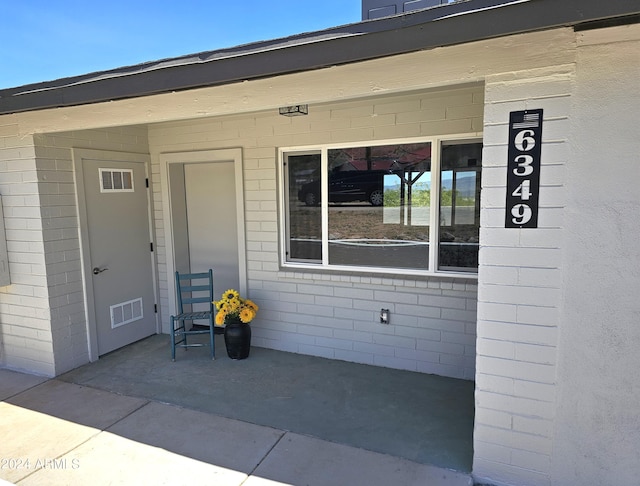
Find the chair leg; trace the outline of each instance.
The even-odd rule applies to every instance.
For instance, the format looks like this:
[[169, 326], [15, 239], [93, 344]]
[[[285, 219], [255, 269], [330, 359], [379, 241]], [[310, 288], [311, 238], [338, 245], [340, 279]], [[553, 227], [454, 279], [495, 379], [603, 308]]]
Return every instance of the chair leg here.
[[183, 330], [183, 334], [182, 338], [184, 341], [184, 346], [185, 344], [184, 350], [186, 351], [189, 349], [186, 347], [188, 344], [187, 340], [188, 336], [186, 327], [187, 325], [187, 321], [185, 320], [182, 321]]
[[173, 316], [171, 316], [170, 319], [170, 326], [171, 348], [171, 355], [172, 361], [176, 362], [175, 361], [175, 331], [174, 324], [175, 326], [175, 321]]
[[210, 322], [210, 339], [211, 355], [211, 359], [215, 361], [215, 332], [214, 323], [211, 319]]

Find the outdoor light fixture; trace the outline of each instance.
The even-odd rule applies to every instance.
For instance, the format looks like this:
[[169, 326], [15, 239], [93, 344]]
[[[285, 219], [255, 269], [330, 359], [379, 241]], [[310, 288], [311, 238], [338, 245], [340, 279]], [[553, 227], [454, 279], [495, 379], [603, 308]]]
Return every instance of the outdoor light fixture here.
[[389, 309], [381, 309], [380, 312], [380, 323], [383, 324], [388, 324], [389, 322]]
[[293, 116], [308, 115], [308, 104], [302, 105], [297, 105], [282, 107], [279, 108], [279, 114], [285, 116], [289, 116], [289, 117]]

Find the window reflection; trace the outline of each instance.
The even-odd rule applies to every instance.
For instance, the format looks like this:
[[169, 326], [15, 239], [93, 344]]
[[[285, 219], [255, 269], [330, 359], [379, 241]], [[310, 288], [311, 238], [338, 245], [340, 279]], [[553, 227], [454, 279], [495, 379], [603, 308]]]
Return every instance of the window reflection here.
[[322, 261], [322, 235], [321, 210], [319, 206], [320, 194], [320, 178], [321, 156], [319, 152], [314, 154], [290, 155], [286, 157], [286, 175], [288, 182], [288, 253], [289, 261], [312, 262], [318, 263]]
[[479, 242], [480, 197], [480, 180], [482, 153], [482, 143], [477, 143], [459, 144], [443, 144], [441, 160], [440, 221], [439, 269], [462, 271], [477, 271]]
[[337, 149], [328, 151], [329, 170], [328, 183], [330, 204], [328, 208], [329, 222], [329, 263], [336, 265], [351, 265], [381, 267], [428, 269], [431, 143], [420, 143]]

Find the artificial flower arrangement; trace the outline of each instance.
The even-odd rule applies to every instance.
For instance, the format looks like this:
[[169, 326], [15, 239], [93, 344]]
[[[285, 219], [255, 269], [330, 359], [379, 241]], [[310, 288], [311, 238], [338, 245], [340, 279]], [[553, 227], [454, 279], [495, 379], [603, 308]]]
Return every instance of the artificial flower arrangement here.
[[220, 300], [212, 302], [216, 305], [217, 313], [215, 319], [216, 325], [222, 325], [226, 323], [227, 318], [234, 319], [238, 319], [244, 323], [248, 323], [252, 321], [258, 311], [258, 307], [255, 303], [248, 299], [241, 298], [238, 291], [231, 289], [227, 289], [222, 295]]

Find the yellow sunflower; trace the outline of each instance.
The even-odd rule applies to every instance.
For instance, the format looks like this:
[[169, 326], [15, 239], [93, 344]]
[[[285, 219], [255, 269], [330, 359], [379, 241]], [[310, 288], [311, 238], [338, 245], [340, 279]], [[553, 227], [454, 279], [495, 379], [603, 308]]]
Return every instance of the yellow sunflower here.
[[240, 311], [240, 320], [244, 323], [248, 323], [255, 317], [255, 313], [252, 308], [246, 307]]
[[230, 301], [234, 299], [238, 299], [239, 297], [239, 292], [233, 289], [227, 289], [222, 295], [222, 299]]
[[235, 298], [228, 300], [226, 304], [227, 312], [231, 314], [236, 312], [240, 309], [241, 305], [241, 302], [239, 298]]
[[221, 299], [213, 302], [218, 312], [216, 313], [215, 322], [216, 325], [224, 325], [231, 319], [237, 319], [246, 324], [252, 321], [256, 316], [259, 307], [251, 300], [240, 297], [239, 292], [233, 289], [228, 289], [221, 295]]
[[215, 318], [215, 324], [218, 325], [222, 325], [225, 323], [226, 313], [225, 311], [221, 310], [222, 311], [218, 311]]
[[255, 314], [259, 310], [258, 306], [252, 301], [248, 299], [247, 298], [244, 302], [245, 306], [246, 306], [253, 310]]

